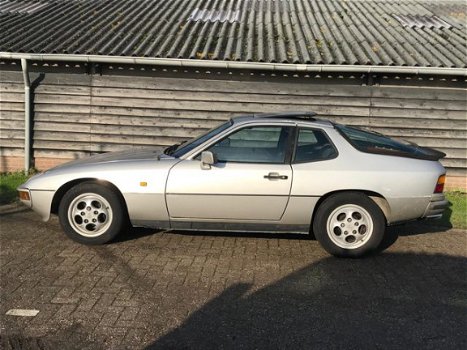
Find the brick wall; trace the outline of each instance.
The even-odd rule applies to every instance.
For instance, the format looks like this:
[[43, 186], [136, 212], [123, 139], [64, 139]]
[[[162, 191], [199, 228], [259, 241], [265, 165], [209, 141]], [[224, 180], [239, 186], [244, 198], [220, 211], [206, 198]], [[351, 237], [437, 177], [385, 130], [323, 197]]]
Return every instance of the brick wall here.
[[11, 156], [0, 156], [0, 172], [6, 172], [19, 171], [24, 169], [24, 159], [23, 157]]
[[[0, 172], [7, 172], [20, 171], [24, 169], [24, 158], [16, 156], [2, 156], [0, 159]], [[74, 160], [71, 158], [56, 158], [36, 157], [32, 166], [38, 170], [42, 171], [51, 168], [69, 161]]]
[[459, 176], [447, 176], [445, 187], [446, 190], [455, 190], [460, 189], [467, 190], [467, 177]]

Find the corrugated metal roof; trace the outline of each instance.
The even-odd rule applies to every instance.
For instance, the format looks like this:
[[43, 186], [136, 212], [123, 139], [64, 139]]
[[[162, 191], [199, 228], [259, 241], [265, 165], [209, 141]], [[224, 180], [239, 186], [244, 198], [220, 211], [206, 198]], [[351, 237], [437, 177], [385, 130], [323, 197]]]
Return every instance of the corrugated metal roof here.
[[0, 2], [0, 13], [32, 13], [39, 10], [39, 9], [48, 5], [47, 3], [41, 3], [33, 1], [16, 1], [4, 0]]
[[394, 14], [393, 16], [402, 24], [409, 27], [414, 28], [422, 28], [426, 27], [431, 29], [435, 28], [440, 29], [445, 28], [450, 30], [453, 26], [436, 16], [431, 16], [409, 15], [398, 15]]
[[[82, 0], [60, 0], [36, 1], [2, 0], [0, 4], [0, 52], [11, 52], [84, 54], [242, 61], [321, 64], [452, 67], [462, 68], [467, 66], [466, 4], [460, 1], [407, 0], [403, 1], [327, 0]], [[421, 25], [420, 18], [426, 19], [429, 25]], [[27, 11], [10, 11], [19, 8]]]

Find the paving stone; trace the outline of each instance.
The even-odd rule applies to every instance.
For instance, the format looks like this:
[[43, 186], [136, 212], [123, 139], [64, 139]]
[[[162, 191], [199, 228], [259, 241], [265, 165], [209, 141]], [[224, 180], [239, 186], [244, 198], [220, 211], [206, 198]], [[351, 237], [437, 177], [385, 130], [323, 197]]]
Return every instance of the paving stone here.
[[[256, 234], [248, 235], [176, 232], [158, 232], [132, 237], [128, 234], [115, 243], [96, 247], [83, 246], [66, 239], [58, 227], [56, 217], [46, 224], [30, 211], [2, 215], [0, 229], [0, 290], [2, 297], [0, 301], [0, 345], [8, 349], [24, 348], [129, 349], [167, 349], [372, 348], [433, 348], [453, 349], [466, 348], [467, 298], [467, 235], [465, 231], [440, 229], [428, 226], [407, 225], [388, 229], [393, 241], [385, 251], [361, 260], [343, 260], [328, 256], [315, 241], [305, 236]], [[5, 316], [6, 311], [12, 308], [27, 308], [41, 310], [35, 318]]]

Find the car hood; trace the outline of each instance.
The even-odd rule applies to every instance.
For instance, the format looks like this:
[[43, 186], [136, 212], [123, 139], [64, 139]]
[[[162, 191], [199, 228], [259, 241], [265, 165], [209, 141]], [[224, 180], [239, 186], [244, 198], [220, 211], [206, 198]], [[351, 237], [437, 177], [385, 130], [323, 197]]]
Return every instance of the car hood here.
[[153, 160], [158, 161], [163, 158], [174, 158], [160, 153], [162, 151], [158, 148], [156, 149], [146, 149], [123, 151], [100, 154], [80, 159], [66, 163], [50, 169], [51, 170], [64, 169], [70, 167], [74, 167], [84, 165], [100, 164], [104, 163], [117, 162], [129, 161], [148, 160]]

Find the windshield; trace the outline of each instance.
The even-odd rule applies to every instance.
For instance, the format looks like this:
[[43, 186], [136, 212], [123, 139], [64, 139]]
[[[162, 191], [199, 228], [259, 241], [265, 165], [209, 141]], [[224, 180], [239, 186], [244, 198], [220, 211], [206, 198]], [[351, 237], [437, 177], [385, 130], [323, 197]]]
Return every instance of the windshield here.
[[232, 125], [232, 121], [231, 120], [218, 126], [210, 130], [204, 134], [198, 137], [188, 141], [168, 147], [164, 152], [165, 154], [170, 155], [177, 158], [187, 153], [200, 145], [228, 128]]
[[413, 143], [408, 142], [406, 143], [396, 140], [375, 132], [366, 131], [353, 127], [338, 124], [334, 126], [355, 148], [362, 152], [406, 157], [430, 160], [437, 160], [443, 158], [445, 154], [436, 150], [419, 146]]

